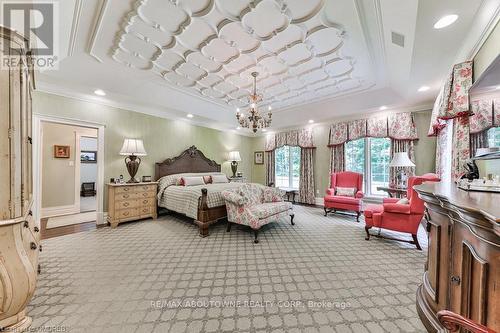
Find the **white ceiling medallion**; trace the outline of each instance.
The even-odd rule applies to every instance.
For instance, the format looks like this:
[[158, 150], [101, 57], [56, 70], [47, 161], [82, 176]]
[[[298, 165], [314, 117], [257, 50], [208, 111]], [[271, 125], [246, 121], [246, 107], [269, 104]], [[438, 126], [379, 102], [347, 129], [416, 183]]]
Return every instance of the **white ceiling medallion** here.
[[250, 1], [218, 0], [136, 1], [133, 11], [125, 16], [122, 30], [118, 34], [111, 53], [114, 60], [129, 67], [156, 73], [170, 84], [231, 107], [248, 107], [247, 97], [252, 87], [251, 72], [259, 72], [258, 86], [267, 93], [263, 105], [271, 104], [279, 108], [315, 100], [321, 97], [330, 96], [362, 88], [362, 81], [354, 74], [356, 62], [352, 57], [344, 55], [345, 32], [341, 25], [330, 21], [324, 13], [325, 0], [293, 1], [284, 2], [271, 0]]

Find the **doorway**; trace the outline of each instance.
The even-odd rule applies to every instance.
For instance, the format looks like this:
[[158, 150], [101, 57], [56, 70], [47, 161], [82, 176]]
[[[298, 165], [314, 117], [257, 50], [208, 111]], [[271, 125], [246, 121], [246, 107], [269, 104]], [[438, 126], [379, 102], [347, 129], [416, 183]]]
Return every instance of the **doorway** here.
[[75, 232], [81, 229], [87, 231], [89, 225], [103, 224], [103, 176], [104, 126], [85, 122], [35, 115], [35, 155], [34, 164], [35, 190], [36, 218], [40, 220], [42, 234], [44, 238], [49, 234], [61, 235], [61, 230], [69, 230]]

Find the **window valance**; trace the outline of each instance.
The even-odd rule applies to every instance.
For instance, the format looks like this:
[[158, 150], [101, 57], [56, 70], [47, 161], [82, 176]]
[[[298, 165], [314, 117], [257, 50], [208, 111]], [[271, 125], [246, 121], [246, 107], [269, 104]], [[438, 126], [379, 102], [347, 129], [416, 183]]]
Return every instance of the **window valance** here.
[[454, 65], [452, 71], [449, 75], [436, 100], [432, 112], [430, 128], [428, 134], [430, 136], [436, 136], [440, 130], [445, 126], [444, 120], [456, 118], [456, 117], [467, 116], [471, 114], [469, 107], [469, 98], [468, 94], [469, 90], [472, 85], [472, 61], [468, 61]]
[[313, 136], [312, 129], [302, 129], [300, 130], [296, 130], [285, 132], [275, 133], [277, 134], [271, 133], [266, 136], [265, 151], [272, 151], [277, 148], [279, 148], [286, 145], [291, 146], [298, 146], [302, 148], [315, 148], [313, 142]]
[[471, 108], [473, 115], [469, 118], [470, 122], [470, 133], [474, 134], [479, 133], [494, 127], [500, 126], [500, 99], [491, 100], [485, 99], [487, 100], [479, 100], [471, 102]]
[[401, 113], [391, 114], [388, 116], [357, 120], [346, 122], [334, 123], [330, 128], [329, 142], [328, 146], [335, 146], [350, 141], [365, 137], [375, 137], [379, 138], [388, 137], [400, 140], [418, 140], [417, 130], [411, 113], [407, 112]]

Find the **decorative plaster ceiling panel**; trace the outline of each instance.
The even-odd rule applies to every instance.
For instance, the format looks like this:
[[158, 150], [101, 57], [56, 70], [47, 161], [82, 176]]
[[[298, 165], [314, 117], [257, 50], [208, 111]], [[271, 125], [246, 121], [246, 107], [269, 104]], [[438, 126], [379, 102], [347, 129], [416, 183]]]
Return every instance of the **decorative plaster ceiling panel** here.
[[367, 78], [366, 71], [356, 74], [357, 59], [343, 52], [344, 46], [350, 42], [341, 22], [335, 22], [330, 18], [339, 16], [324, 12], [328, 7], [330, 12], [337, 9], [327, 0], [238, 0], [141, 0], [135, 2], [134, 9], [126, 15], [111, 52], [112, 59], [127, 66], [159, 75], [171, 85], [196, 93], [202, 98], [208, 98], [222, 104], [234, 107], [244, 107], [248, 105], [247, 96], [252, 88], [251, 71], [259, 72], [257, 87], [264, 97], [262, 105], [272, 104], [276, 109], [314, 100], [318, 98], [363, 88]]

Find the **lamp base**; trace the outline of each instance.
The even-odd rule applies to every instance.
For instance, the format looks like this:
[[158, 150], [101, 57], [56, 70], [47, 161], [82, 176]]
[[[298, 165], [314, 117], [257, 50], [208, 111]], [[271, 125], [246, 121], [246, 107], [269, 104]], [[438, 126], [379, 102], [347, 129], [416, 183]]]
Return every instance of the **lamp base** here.
[[235, 178], [236, 178], [236, 175], [238, 164], [236, 161], [232, 161], [231, 164], [231, 169], [233, 173], [232, 177]]
[[135, 175], [136, 175], [139, 168], [140, 162], [141, 164], [141, 160], [138, 156], [132, 155], [125, 157], [125, 165], [126, 163], [127, 170], [131, 178], [126, 182], [129, 183], [139, 183], [139, 181], [135, 179]]

